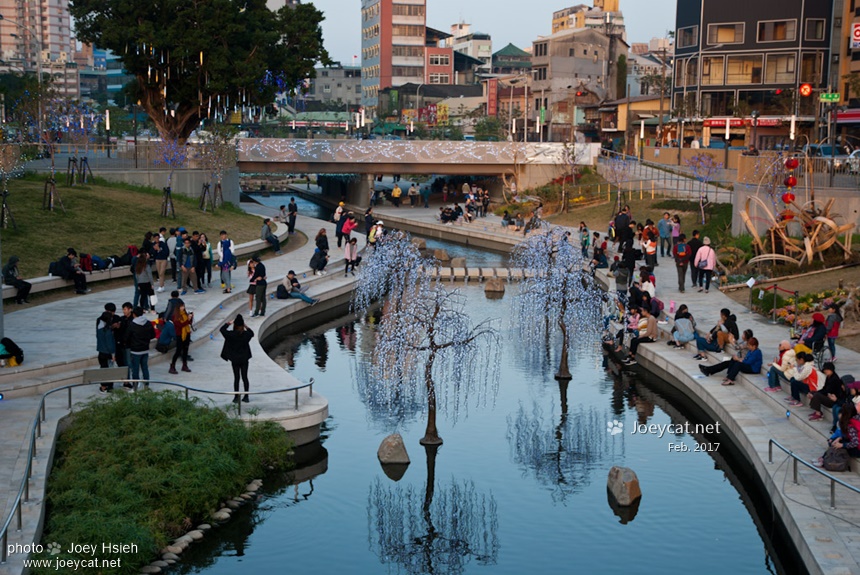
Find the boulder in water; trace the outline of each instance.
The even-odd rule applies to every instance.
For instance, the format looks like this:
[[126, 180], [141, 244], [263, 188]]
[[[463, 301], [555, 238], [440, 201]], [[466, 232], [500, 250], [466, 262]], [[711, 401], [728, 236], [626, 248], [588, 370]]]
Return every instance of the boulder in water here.
[[379, 447], [377, 455], [379, 460], [383, 465], [394, 464], [408, 465], [410, 462], [401, 434], [392, 434], [383, 439]]
[[637, 502], [641, 497], [641, 492], [638, 478], [632, 469], [624, 467], [613, 466], [610, 470], [608, 477], [607, 488], [608, 491], [619, 505], [623, 507], [630, 506]]

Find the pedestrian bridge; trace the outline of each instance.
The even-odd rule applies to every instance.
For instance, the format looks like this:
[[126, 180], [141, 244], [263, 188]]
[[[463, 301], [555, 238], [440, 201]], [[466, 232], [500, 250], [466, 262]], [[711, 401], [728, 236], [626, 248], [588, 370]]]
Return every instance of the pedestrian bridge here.
[[558, 143], [483, 142], [467, 141], [323, 140], [284, 139], [239, 139], [238, 162], [240, 171], [244, 173], [399, 174], [475, 175], [497, 176], [504, 174], [517, 174], [531, 181], [530, 172], [546, 172], [550, 179], [558, 176], [567, 164], [593, 165], [600, 149], [598, 144], [577, 144], [570, 146]]

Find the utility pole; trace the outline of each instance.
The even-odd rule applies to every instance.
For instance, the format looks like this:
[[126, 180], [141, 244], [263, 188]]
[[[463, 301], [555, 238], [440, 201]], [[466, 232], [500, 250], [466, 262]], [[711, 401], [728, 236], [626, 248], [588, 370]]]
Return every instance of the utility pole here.
[[661, 62], [662, 62], [661, 71], [661, 81], [660, 88], [659, 109], [658, 132], [662, 145], [663, 133], [664, 103], [664, 96], [666, 80], [666, 62], [667, 48], [664, 46], [661, 51], [662, 55]]

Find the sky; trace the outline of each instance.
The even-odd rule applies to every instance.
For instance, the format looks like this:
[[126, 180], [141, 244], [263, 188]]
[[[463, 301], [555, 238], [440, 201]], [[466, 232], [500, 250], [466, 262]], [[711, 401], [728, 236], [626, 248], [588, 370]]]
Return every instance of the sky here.
[[[472, 31], [486, 33], [492, 35], [494, 52], [510, 42], [525, 49], [540, 35], [548, 35], [551, 31], [552, 12], [576, 4], [594, 4], [589, 0], [427, 0], [427, 25], [447, 32], [451, 24], [463, 21], [472, 24]], [[324, 12], [326, 18], [323, 24], [324, 40], [331, 59], [350, 65], [353, 56], [360, 56], [360, 0], [306, 0]], [[620, 7], [624, 14], [629, 42], [647, 42], [653, 37], [664, 37], [667, 30], [674, 29], [676, 0], [621, 0]]]

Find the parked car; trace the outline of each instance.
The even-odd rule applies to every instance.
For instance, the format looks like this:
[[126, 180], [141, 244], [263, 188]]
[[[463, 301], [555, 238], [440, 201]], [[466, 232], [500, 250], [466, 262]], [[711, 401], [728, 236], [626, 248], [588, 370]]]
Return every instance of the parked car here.
[[835, 170], [839, 171], [850, 165], [848, 161], [849, 157], [846, 149], [842, 145], [826, 144], [809, 144], [803, 147], [803, 151], [808, 157], [816, 162], [829, 167], [832, 161]]

